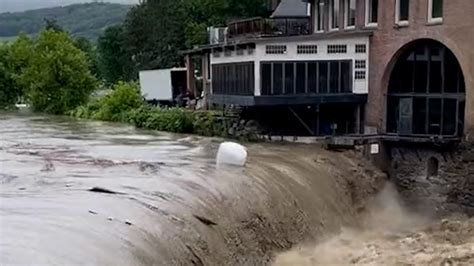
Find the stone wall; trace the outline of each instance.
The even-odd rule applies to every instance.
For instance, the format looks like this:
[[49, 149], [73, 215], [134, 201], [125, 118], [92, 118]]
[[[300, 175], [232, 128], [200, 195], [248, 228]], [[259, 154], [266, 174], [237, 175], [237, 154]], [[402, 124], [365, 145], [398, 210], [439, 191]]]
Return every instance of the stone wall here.
[[[441, 215], [456, 212], [463, 212], [474, 216], [474, 143], [472, 144], [461, 144], [454, 147], [439, 147], [416, 145], [412, 144], [408, 145], [393, 145], [388, 149], [391, 157], [391, 167], [390, 174], [391, 178], [396, 185], [410, 207], [427, 214], [432, 214]], [[433, 162], [438, 162], [437, 174], [430, 176], [428, 167], [430, 159], [433, 167]]]

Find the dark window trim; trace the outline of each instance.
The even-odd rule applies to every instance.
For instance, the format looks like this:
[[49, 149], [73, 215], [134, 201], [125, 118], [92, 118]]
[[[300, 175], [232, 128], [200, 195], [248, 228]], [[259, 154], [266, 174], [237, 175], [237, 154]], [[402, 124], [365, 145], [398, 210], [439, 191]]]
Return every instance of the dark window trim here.
[[[320, 94], [320, 85], [319, 87], [320, 76], [319, 65], [324, 62], [327, 66], [327, 92], [323, 93], [335, 94], [346, 93], [353, 93], [353, 81], [354, 81], [352, 73], [353, 69], [353, 65], [352, 60], [324, 60], [302, 61], [283, 61], [261, 61], [260, 79], [260, 87], [264, 89], [264, 82], [270, 82], [270, 95], [281, 95], [279, 94], [275, 94], [274, 85], [274, 64], [282, 64], [283, 68], [282, 75], [283, 85], [283, 89], [282, 93], [283, 95], [287, 94], [286, 87], [286, 64], [290, 63], [293, 64], [293, 93], [289, 94], [298, 94], [296, 85], [298, 76], [296, 72], [298, 63], [305, 63], [305, 94], [314, 94], [309, 87], [308, 63], [316, 63], [316, 81], [315, 88], [316, 94]], [[349, 63], [349, 88], [342, 88], [344, 76], [342, 72], [342, 63]], [[337, 84], [336, 88], [331, 88], [331, 63], [337, 62], [338, 73], [336, 82]], [[271, 70], [270, 81], [264, 79], [263, 70], [263, 65], [267, 64], [269, 64]], [[265, 92], [262, 91], [262, 95], [266, 95]]]

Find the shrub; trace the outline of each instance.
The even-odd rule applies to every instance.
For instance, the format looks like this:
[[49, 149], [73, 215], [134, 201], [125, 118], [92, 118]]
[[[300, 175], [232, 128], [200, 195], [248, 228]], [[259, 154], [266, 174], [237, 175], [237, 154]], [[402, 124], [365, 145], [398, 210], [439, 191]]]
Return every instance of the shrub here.
[[171, 108], [157, 107], [153, 107], [143, 103], [137, 83], [127, 83], [119, 82], [110, 93], [100, 98], [91, 100], [85, 105], [79, 107], [69, 114], [74, 117], [81, 118], [130, 123], [139, 128], [180, 133], [192, 133], [207, 136], [224, 136], [226, 131], [224, 125], [220, 121], [216, 113], [211, 111], [201, 111], [195, 112], [182, 108], [175, 107]]
[[98, 107], [98, 109], [92, 113], [92, 114], [89, 118], [100, 120], [108, 121], [123, 122], [128, 122], [128, 115], [131, 111], [136, 109], [142, 106], [143, 102], [141, 97], [139, 88], [137, 84], [133, 82], [126, 83], [120, 82], [114, 86], [114, 90], [105, 96], [97, 100], [97, 103], [92, 104], [92, 107]]
[[225, 126], [222, 120], [219, 119], [217, 112], [209, 111], [197, 111], [193, 113], [193, 132], [196, 134], [206, 136], [225, 136], [226, 134]]

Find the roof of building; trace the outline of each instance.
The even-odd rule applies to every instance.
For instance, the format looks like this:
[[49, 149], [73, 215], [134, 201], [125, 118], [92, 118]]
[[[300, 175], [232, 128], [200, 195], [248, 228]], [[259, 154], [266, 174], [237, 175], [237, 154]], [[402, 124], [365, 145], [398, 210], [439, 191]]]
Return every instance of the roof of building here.
[[271, 17], [301, 17], [308, 16], [308, 4], [306, 1], [300, 0], [282, 0], [281, 2], [273, 13]]

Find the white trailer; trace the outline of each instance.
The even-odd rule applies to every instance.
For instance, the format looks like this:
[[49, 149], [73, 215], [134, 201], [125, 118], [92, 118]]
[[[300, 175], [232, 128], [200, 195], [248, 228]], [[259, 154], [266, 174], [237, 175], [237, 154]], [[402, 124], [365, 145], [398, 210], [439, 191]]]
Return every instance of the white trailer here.
[[186, 92], [186, 68], [172, 68], [170, 69], [164, 69], [140, 71], [139, 74], [141, 92], [144, 97], [146, 101], [157, 103], [171, 103], [175, 100], [178, 95]]

